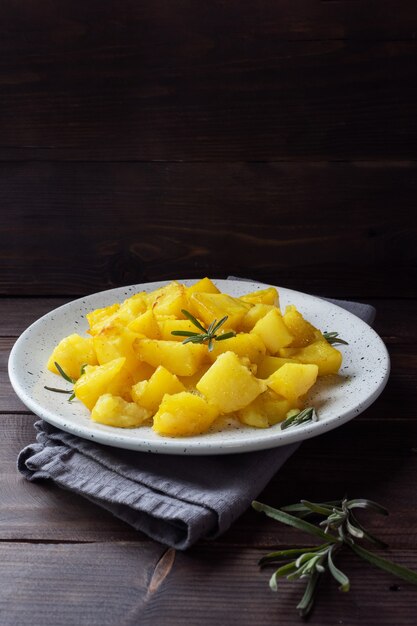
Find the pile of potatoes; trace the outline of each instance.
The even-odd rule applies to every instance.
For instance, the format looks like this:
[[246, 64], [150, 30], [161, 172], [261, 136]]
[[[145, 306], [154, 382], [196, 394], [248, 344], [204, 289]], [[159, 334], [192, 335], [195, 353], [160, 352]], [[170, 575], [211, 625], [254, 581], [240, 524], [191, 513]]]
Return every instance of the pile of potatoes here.
[[[236, 298], [221, 292], [208, 277], [189, 287], [175, 281], [154, 291], [137, 293], [123, 302], [92, 311], [86, 316], [89, 324], [88, 337], [72, 334], [61, 341], [50, 356], [47, 366], [50, 371], [59, 374], [55, 362], [59, 364], [66, 374], [75, 380], [74, 394], [91, 412], [91, 420], [115, 427], [152, 426], [159, 435], [176, 437], [197, 435], [207, 431], [226, 416], [233, 416], [246, 426], [266, 428], [284, 420], [290, 410], [301, 407], [305, 395], [319, 376], [338, 373], [342, 360], [341, 353], [327, 342], [320, 331], [308, 322], [292, 304], [281, 313], [277, 289], [271, 287]], [[184, 310], [190, 312], [206, 329], [213, 321], [228, 317], [217, 333], [236, 332], [235, 336], [214, 343], [210, 352], [207, 343], [183, 343], [184, 337], [172, 335], [172, 331], [200, 332], [184, 314]]]

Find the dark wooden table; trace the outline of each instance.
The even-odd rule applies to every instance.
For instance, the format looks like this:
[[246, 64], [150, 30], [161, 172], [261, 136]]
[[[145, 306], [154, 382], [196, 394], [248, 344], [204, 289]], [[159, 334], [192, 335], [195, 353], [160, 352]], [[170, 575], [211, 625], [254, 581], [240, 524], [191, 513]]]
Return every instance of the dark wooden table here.
[[[417, 9], [414, 0], [211, 2], [168, 0], [39, 3], [7, 0], [1, 4], [0, 127], [0, 425], [0, 625], [99, 626], [145, 624], [296, 624], [300, 586], [284, 583], [276, 595], [268, 589], [268, 572], [258, 570], [257, 559], [271, 548], [301, 543], [301, 535], [249, 510], [218, 541], [202, 541], [186, 553], [176, 552], [147, 538], [87, 501], [47, 484], [28, 484], [15, 470], [18, 451], [34, 439], [33, 416], [14, 395], [7, 378], [7, 358], [14, 340], [33, 320], [72, 298], [115, 286], [171, 278], [241, 275], [315, 294], [371, 302], [378, 310], [375, 328], [387, 344], [392, 360], [392, 374], [384, 394], [364, 413], [340, 429], [304, 443], [260, 495], [259, 500], [278, 506], [304, 498], [323, 500], [348, 496], [373, 498], [390, 508], [389, 518], [370, 518], [370, 528], [389, 543], [389, 557], [417, 570], [417, 323], [416, 193], [417, 189]], [[363, 563], [352, 555], [340, 562], [353, 581], [351, 592], [343, 595], [332, 580], [322, 586], [311, 624], [415, 625], [417, 609], [417, 589]]]

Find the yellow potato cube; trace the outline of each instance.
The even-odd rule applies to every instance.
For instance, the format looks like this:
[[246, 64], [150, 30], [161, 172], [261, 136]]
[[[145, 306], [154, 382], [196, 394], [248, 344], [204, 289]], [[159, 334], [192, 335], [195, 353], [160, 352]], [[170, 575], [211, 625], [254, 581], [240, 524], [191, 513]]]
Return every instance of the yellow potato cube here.
[[228, 351], [232, 351], [239, 357], [247, 357], [251, 363], [258, 364], [264, 357], [266, 352], [266, 348], [262, 340], [258, 335], [246, 333], [239, 333], [233, 337], [220, 341], [214, 341], [212, 351], [208, 353], [211, 361], [214, 362], [220, 354]]
[[269, 312], [256, 323], [251, 332], [260, 336], [268, 351], [273, 354], [277, 352], [280, 348], [288, 346], [293, 341], [293, 335], [288, 330], [278, 309], [274, 309]]
[[262, 407], [258, 407], [255, 403], [256, 403], [256, 399], [246, 407], [237, 412], [237, 415], [240, 422], [248, 426], [259, 428], [268, 428], [270, 424], [269, 423], [266, 414], [262, 411]]
[[136, 317], [133, 321], [129, 323], [128, 328], [132, 332], [143, 335], [151, 339], [159, 339], [161, 336], [159, 325], [152, 309], [150, 309]]
[[291, 362], [296, 363], [298, 362], [296, 358], [288, 358], [266, 355], [263, 360], [259, 363], [257, 371], [257, 376], [262, 379], [266, 379], [274, 372], [287, 362]]
[[138, 336], [127, 328], [116, 324], [111, 324], [103, 328], [98, 334], [93, 337], [93, 343], [99, 364], [101, 365], [120, 357], [125, 357], [125, 366], [134, 376], [140, 369], [140, 362], [133, 348], [133, 342]]
[[318, 365], [318, 375], [321, 376], [331, 374], [337, 374], [342, 363], [342, 356], [341, 352], [331, 345], [325, 340], [325, 339], [314, 342], [302, 348], [287, 348], [280, 350], [280, 353], [284, 351], [291, 358], [297, 359], [301, 363], [312, 363]]
[[243, 332], [250, 332], [258, 321], [262, 318], [268, 313], [272, 310], [279, 310], [274, 305], [266, 304], [258, 303], [260, 304], [254, 304], [247, 312], [241, 321], [239, 325], [239, 330]]
[[290, 400], [278, 394], [271, 389], [269, 389], [259, 398], [262, 398], [262, 406], [270, 425], [274, 425], [286, 419], [288, 411], [295, 408], [299, 408], [301, 406], [301, 402], [297, 399]]
[[133, 401], [147, 409], [153, 414], [156, 412], [165, 394], [174, 394], [185, 390], [184, 385], [178, 380], [177, 376], [168, 371], [165, 367], [159, 366], [152, 375], [149, 380], [142, 381], [133, 386], [131, 392]]
[[122, 369], [126, 360], [123, 356], [103, 365], [86, 367], [84, 373], [77, 381], [74, 385], [74, 391], [75, 395], [88, 409], [92, 410], [99, 397], [104, 394], [110, 391], [111, 387], [111, 383], [116, 382], [119, 375], [123, 374]]
[[322, 337], [322, 333], [304, 318], [294, 305], [287, 306], [283, 317], [283, 321], [294, 338], [290, 345], [293, 347], [303, 347]]
[[48, 370], [58, 375], [59, 373], [54, 363], [57, 362], [68, 376], [74, 379], [80, 378], [82, 365], [95, 365], [98, 363], [93, 344], [92, 338], [86, 338], [74, 333], [60, 341], [53, 351], [48, 361], [47, 366]]
[[169, 341], [183, 341], [185, 337], [172, 335], [172, 331], [177, 331], [201, 332], [193, 323], [187, 319], [183, 320], [174, 319], [159, 320], [160, 336], [161, 339]]
[[134, 295], [124, 301], [121, 306], [114, 319], [115, 319], [121, 324], [126, 325], [132, 321], [137, 317], [146, 311], [147, 307], [145, 297], [145, 292], [141, 292]]
[[123, 398], [106, 393], [99, 397], [91, 413], [91, 419], [96, 422], [115, 427], [124, 428], [128, 428], [141, 426], [145, 422], [151, 417], [151, 413], [144, 408], [139, 406], [133, 402], [126, 402]]
[[173, 395], [166, 395], [163, 399], [158, 411], [154, 416], [154, 423], [153, 428], [159, 435], [176, 437], [181, 436], [191, 436], [200, 434], [207, 431], [218, 415], [218, 409], [210, 404], [203, 398], [195, 394], [186, 391]]
[[269, 288], [249, 293], [244, 295], [239, 298], [244, 301], [253, 304], [262, 304], [273, 305], [279, 308], [279, 298], [277, 289], [273, 287], [269, 287]]
[[207, 356], [207, 346], [198, 344], [185, 344], [175, 341], [156, 340], [144, 338], [137, 338], [134, 342], [133, 347], [139, 359], [155, 367], [162, 365], [172, 373], [181, 376], [191, 376], [200, 368]]
[[220, 293], [219, 290], [209, 278], [205, 277], [193, 285], [187, 288], [186, 289], [187, 296], [190, 297], [194, 293], [200, 292], [209, 293]]
[[286, 363], [272, 374], [266, 381], [267, 384], [272, 390], [291, 401], [295, 402], [309, 390], [313, 386], [316, 381], [318, 373], [318, 366], [314, 364]]
[[298, 403], [292, 402], [276, 393], [271, 389], [267, 389], [264, 393], [260, 394], [255, 400], [246, 407], [237, 412], [237, 416], [241, 422], [247, 425], [259, 428], [265, 428], [282, 421], [286, 418], [287, 412], [292, 408], [298, 407]]
[[162, 318], [166, 316], [173, 316], [180, 319], [184, 319], [184, 316], [181, 311], [187, 308], [188, 303], [185, 286], [175, 281], [174, 281], [163, 287], [148, 295], [147, 300], [148, 307], [152, 308], [156, 318]]
[[224, 316], [228, 316], [225, 327], [229, 328], [236, 329], [242, 319], [251, 306], [250, 304], [244, 302], [238, 298], [234, 298], [226, 294], [204, 293], [193, 293], [189, 300], [189, 305], [191, 309], [191, 313], [204, 322], [208, 326], [215, 319], [219, 322]]
[[197, 390], [205, 396], [210, 403], [218, 406], [220, 412], [227, 413], [239, 410], [251, 402], [261, 393], [267, 388], [265, 382], [255, 378], [248, 368], [244, 366], [234, 352], [226, 352], [221, 354], [196, 385]]
[[102, 328], [114, 318], [120, 308], [120, 304], [116, 303], [115, 304], [102, 308], [97, 309], [87, 314], [86, 318], [89, 324], [89, 334], [94, 335], [98, 333]]

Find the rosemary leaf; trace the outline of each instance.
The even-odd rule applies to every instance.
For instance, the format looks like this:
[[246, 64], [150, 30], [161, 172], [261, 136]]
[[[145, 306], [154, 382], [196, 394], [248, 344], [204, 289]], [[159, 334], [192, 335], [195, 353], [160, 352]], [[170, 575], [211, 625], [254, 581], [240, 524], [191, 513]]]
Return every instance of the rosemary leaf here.
[[298, 518], [287, 513], [280, 509], [276, 509], [256, 501], [252, 501], [252, 507], [256, 510], [265, 513], [268, 517], [284, 523], [290, 526], [292, 526], [304, 532], [307, 532], [330, 542], [337, 542], [337, 538], [331, 534], [324, 531], [320, 528], [304, 520]]
[[207, 342], [209, 351], [213, 350], [215, 340], [223, 340], [237, 335], [234, 331], [229, 331], [221, 335], [216, 334], [220, 327], [225, 323], [229, 316], [225, 316], [218, 321], [215, 318], [210, 324], [206, 330], [202, 325], [189, 311], [182, 309], [182, 312], [186, 318], [194, 324], [198, 329], [202, 331], [200, 334], [192, 331], [187, 331], [177, 330], [171, 331], [171, 335], [186, 337], [182, 343], [185, 344], [191, 342], [191, 343], [200, 344]]
[[220, 341], [231, 338], [236, 336], [236, 334], [234, 331], [230, 331], [221, 335], [216, 336], [216, 341]]
[[338, 337], [339, 333], [335, 332], [325, 332], [324, 331], [323, 336], [329, 344], [334, 345], [338, 344], [349, 345], [348, 342]]
[[44, 386], [44, 389], [58, 393], [68, 394], [72, 394], [73, 392], [70, 390], [65, 390], [51, 387], [47, 386]]
[[356, 554], [377, 567], [395, 575], [417, 586], [417, 572], [415, 572], [406, 567], [397, 564], [377, 555], [354, 543], [348, 543], [349, 546]]
[[[311, 547], [307, 548], [297, 548], [281, 550], [272, 552], [266, 555], [259, 560], [258, 564], [262, 566], [264, 565], [271, 564], [276, 560], [287, 559], [304, 553], [308, 550], [313, 550]], [[323, 546], [316, 546], [318, 547], [313, 549], [317, 550]]]
[[213, 325], [212, 333], [215, 334], [223, 324], [227, 321], [228, 317], [229, 316], [225, 316], [222, 318], [216, 323], [216, 320], [214, 320]]
[[291, 415], [284, 420], [281, 424], [281, 431], [293, 426], [298, 426], [306, 423], [312, 421], [317, 421], [318, 417], [315, 411], [314, 407], [307, 407], [302, 411]]
[[54, 362], [55, 366], [62, 377], [68, 382], [73, 384], [77, 381], [67, 375], [59, 364], [58, 362]]
[[205, 333], [207, 331], [206, 330], [196, 318], [188, 311], [184, 309], [181, 310], [181, 311], [186, 318], [190, 321], [198, 328]]
[[[317, 585], [322, 573], [328, 571], [338, 583], [340, 591], [347, 592], [350, 588], [349, 578], [335, 565], [334, 557], [338, 552], [347, 547], [363, 559], [371, 564], [411, 583], [417, 586], [417, 572], [382, 557], [362, 547], [358, 542], [364, 539], [383, 545], [383, 543], [368, 533], [354, 516], [352, 509], [359, 508], [369, 509], [382, 514], [388, 514], [387, 510], [375, 502], [364, 499], [349, 500], [345, 498], [338, 501], [315, 503], [304, 500], [299, 503], [276, 509], [257, 502], [251, 503], [255, 509], [278, 521], [312, 535], [326, 538], [327, 542], [319, 546], [306, 548], [291, 548], [269, 553], [259, 561], [259, 565], [267, 565], [277, 561], [289, 561], [276, 570], [270, 581], [270, 588], [276, 591], [278, 578], [285, 576], [290, 581], [304, 578], [308, 580], [302, 599], [297, 606], [301, 616], [306, 617], [311, 610], [315, 600]], [[311, 524], [301, 518], [312, 514], [319, 515], [325, 518], [317, 525]], [[290, 515], [287, 511], [293, 511], [296, 515]]]
[[309, 579], [303, 596], [296, 608], [298, 609], [301, 617], [307, 617], [313, 608], [317, 586], [321, 576], [321, 573], [316, 570], [313, 574]]
[[389, 514], [388, 510], [384, 507], [373, 501], [366, 499], [353, 499], [346, 502], [346, 506], [348, 509], [359, 508], [366, 509], [370, 509], [374, 511], [383, 515], [387, 515]]
[[171, 334], [177, 336], [189, 337], [196, 336], [200, 337], [200, 334], [193, 331], [185, 331], [179, 330], [175, 331], [171, 331]]
[[332, 554], [334, 547], [333, 545], [329, 550], [327, 555], [328, 557], [328, 564], [330, 573], [332, 574], [336, 581], [340, 583], [339, 589], [344, 592], [350, 591], [350, 582], [348, 577], [336, 567], [333, 561]]

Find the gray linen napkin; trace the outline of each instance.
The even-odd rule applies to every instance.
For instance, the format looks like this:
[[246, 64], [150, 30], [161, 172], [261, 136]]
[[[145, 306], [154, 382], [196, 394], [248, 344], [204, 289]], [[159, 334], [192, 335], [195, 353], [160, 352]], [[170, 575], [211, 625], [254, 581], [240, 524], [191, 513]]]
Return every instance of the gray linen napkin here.
[[[295, 444], [264, 451], [239, 454], [212, 456], [181, 456], [161, 455], [122, 450], [94, 443], [62, 431], [41, 420], [36, 422], [37, 441], [22, 450], [18, 458], [18, 469], [28, 480], [51, 479], [55, 484], [85, 497], [156, 540], [183, 551], [202, 538], [215, 538], [224, 532], [248, 507], [300, 444]], [[354, 302], [329, 300], [350, 311], [370, 324], [376, 315], [372, 306]]]

